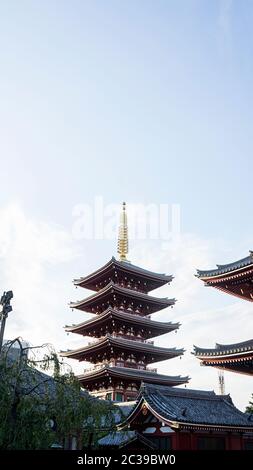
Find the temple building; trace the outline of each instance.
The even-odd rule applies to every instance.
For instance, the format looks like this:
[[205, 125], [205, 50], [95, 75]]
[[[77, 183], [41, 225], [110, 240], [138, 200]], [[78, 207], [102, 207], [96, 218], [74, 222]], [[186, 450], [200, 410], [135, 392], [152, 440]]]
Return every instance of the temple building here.
[[220, 369], [224, 369], [235, 372], [249, 375], [253, 375], [253, 339], [251, 340], [235, 344], [225, 345], [220, 344], [216, 344], [216, 347], [212, 349], [211, 348], [207, 349], [201, 348], [194, 346], [194, 353], [197, 358], [201, 360], [201, 364], [205, 366], [212, 366]]
[[121, 448], [135, 450], [154, 449], [163, 451], [174, 450], [253, 450], [253, 415], [243, 413], [235, 407], [229, 395], [217, 395], [212, 391], [195, 390], [143, 383], [140, 390], [138, 398], [125, 418], [119, 423], [117, 432], [110, 433], [99, 441], [100, 446], [113, 448]]
[[[217, 265], [217, 269], [207, 270], [197, 270], [196, 276], [204, 282], [206, 286], [212, 286], [224, 292], [251, 302], [253, 301], [253, 253], [251, 250], [249, 256], [236, 262], [224, 265]], [[221, 344], [216, 344], [215, 348], [201, 348], [194, 345], [194, 355], [201, 361], [201, 365], [215, 367], [221, 369], [249, 375], [253, 375], [253, 339], [246, 341], [227, 345]]]
[[207, 270], [197, 270], [196, 276], [204, 282], [206, 286], [211, 286], [235, 296], [249, 301], [253, 301], [253, 253], [251, 250], [249, 255], [243, 259], [226, 265], [217, 265], [217, 269]]
[[91, 274], [74, 281], [74, 285], [92, 290], [93, 294], [83, 300], [71, 303], [71, 308], [80, 310], [92, 314], [90, 319], [79, 324], [67, 327], [65, 331], [96, 339], [79, 349], [61, 352], [62, 356], [92, 363], [94, 367], [86, 370], [78, 377], [83, 387], [95, 396], [116, 401], [128, 401], [136, 398], [142, 381], [149, 383], [168, 385], [179, 385], [188, 382], [189, 377], [173, 376], [158, 374], [156, 369], [147, 366], [151, 364], [180, 356], [184, 353], [184, 349], [156, 347], [152, 339], [162, 334], [177, 330], [181, 324], [170, 322], [163, 322], [152, 320], [152, 314], [175, 304], [175, 299], [159, 298], [149, 294], [152, 290], [170, 283], [172, 279], [171, 275], [159, 274], [141, 268], [132, 264], [127, 260], [128, 244], [126, 205], [123, 202], [119, 232], [118, 249], [119, 261], [113, 257], [109, 262]]

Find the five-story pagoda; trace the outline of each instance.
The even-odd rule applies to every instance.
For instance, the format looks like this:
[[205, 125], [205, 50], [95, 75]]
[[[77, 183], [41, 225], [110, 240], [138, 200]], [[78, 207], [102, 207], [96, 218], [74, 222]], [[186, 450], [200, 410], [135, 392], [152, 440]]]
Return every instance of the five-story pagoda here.
[[153, 313], [174, 305], [176, 299], [160, 298], [149, 295], [148, 292], [171, 282], [172, 276], [152, 272], [133, 265], [127, 260], [128, 246], [127, 219], [125, 203], [123, 203], [119, 233], [118, 247], [119, 261], [113, 257], [106, 265], [89, 275], [74, 281], [74, 285], [93, 290], [94, 294], [83, 300], [69, 304], [74, 308], [93, 314], [90, 319], [74, 326], [67, 326], [66, 331], [80, 334], [87, 337], [93, 337], [97, 339], [78, 349], [60, 353], [62, 356], [92, 363], [94, 366], [78, 377], [83, 387], [95, 396], [118, 401], [124, 401], [134, 399], [137, 395], [141, 382], [164, 385], [179, 385], [188, 382], [188, 377], [161, 375], [146, 365], [179, 356], [185, 353], [183, 349], [157, 347], [150, 339], [169, 332], [179, 328], [179, 323], [165, 322], [160, 322], [150, 319]]

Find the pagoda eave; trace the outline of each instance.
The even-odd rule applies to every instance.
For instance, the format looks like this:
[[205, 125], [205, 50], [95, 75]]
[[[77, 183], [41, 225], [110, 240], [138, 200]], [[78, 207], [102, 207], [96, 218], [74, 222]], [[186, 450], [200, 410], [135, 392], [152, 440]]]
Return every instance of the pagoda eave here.
[[131, 263], [124, 261], [120, 261], [112, 257], [110, 261], [94, 272], [87, 276], [74, 280], [74, 284], [77, 286], [86, 288], [91, 290], [98, 291], [108, 283], [108, 279], [112, 279], [119, 278], [138, 282], [143, 284], [143, 288], [148, 292], [171, 282], [174, 276], [164, 274], [160, 274], [152, 272], [131, 264]]
[[190, 378], [188, 376], [184, 377], [178, 376], [169, 376], [161, 374], [147, 370], [142, 370], [129, 368], [115, 367], [106, 366], [101, 368], [91, 370], [77, 377], [81, 384], [85, 387], [91, 385], [96, 381], [99, 381], [107, 379], [109, 383], [111, 380], [118, 381], [122, 381], [126, 382], [133, 381], [139, 385], [144, 381], [148, 383], [154, 383], [174, 386], [183, 384], [188, 383]]
[[70, 303], [70, 308], [74, 308], [91, 313], [95, 313], [99, 314], [107, 308], [113, 305], [117, 302], [121, 305], [125, 305], [125, 309], [130, 308], [133, 304], [133, 308], [138, 308], [143, 310], [143, 315], [155, 312], [162, 309], [175, 304], [175, 299], [161, 298], [154, 297], [147, 294], [125, 288], [110, 282], [107, 286], [96, 293], [80, 301]]
[[139, 357], [144, 357], [151, 363], [160, 361], [183, 355], [185, 349], [167, 348], [161, 348], [150, 343], [123, 339], [119, 337], [113, 337], [108, 335], [88, 345], [76, 350], [61, 352], [60, 356], [76, 359], [80, 361], [86, 361], [96, 363], [106, 359], [110, 359], [113, 355], [124, 353], [126, 356], [132, 353]]
[[[150, 338], [176, 330], [180, 327], [180, 323], [164, 322], [155, 321], [145, 317], [131, 313], [124, 312], [112, 308], [108, 308], [103, 313], [83, 322], [79, 324], [65, 327], [65, 331], [80, 334], [84, 336], [88, 336], [92, 334], [97, 337], [104, 336], [101, 332], [109, 330], [107, 332], [113, 331], [115, 324], [119, 328], [134, 328], [135, 330], [142, 329], [145, 333], [146, 338]], [[108, 320], [110, 320], [109, 327], [108, 326]], [[96, 335], [96, 331], [98, 331], [98, 336]]]

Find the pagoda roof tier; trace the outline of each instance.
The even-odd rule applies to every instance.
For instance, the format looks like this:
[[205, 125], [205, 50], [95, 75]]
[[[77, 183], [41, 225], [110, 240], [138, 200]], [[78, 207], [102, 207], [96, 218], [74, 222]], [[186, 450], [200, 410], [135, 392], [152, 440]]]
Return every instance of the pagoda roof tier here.
[[100, 368], [95, 368], [86, 372], [83, 374], [78, 376], [78, 380], [80, 381], [83, 386], [88, 386], [96, 381], [97, 382], [107, 379], [109, 383], [111, 379], [115, 381], [122, 381], [126, 382], [133, 381], [139, 386], [143, 380], [148, 383], [161, 384], [174, 386], [183, 384], [189, 382], [189, 377], [173, 376], [169, 376], [146, 370], [135, 369], [123, 367], [114, 367], [107, 365]]
[[194, 346], [194, 354], [197, 358], [201, 360], [201, 364], [207, 366], [211, 366], [249, 375], [253, 375], [253, 339], [244, 342], [226, 345], [220, 344], [216, 344], [216, 348], [210, 349], [201, 348]]
[[110, 307], [124, 306], [125, 304], [126, 309], [138, 309], [141, 314], [145, 315], [153, 313], [169, 306], [173, 306], [175, 303], [175, 299], [161, 298], [154, 297], [147, 294], [120, 286], [112, 282], [109, 283], [109, 284], [99, 291], [80, 301], [70, 303], [70, 307], [92, 313], [100, 313]]
[[114, 309], [109, 307], [101, 314], [79, 324], [65, 327], [66, 331], [83, 335], [84, 336], [92, 335], [95, 337], [105, 336], [106, 332], [112, 333], [115, 328], [132, 328], [137, 331], [142, 331], [145, 338], [152, 338], [178, 329], [181, 323], [163, 322], [155, 321], [145, 317], [131, 313], [124, 312], [120, 310]]
[[[154, 384], [143, 383], [135, 406], [123, 422], [118, 425], [118, 429], [134, 426], [147, 420], [147, 414], [148, 412], [161, 423], [168, 426], [173, 430], [177, 430], [215, 431], [248, 432], [252, 433], [253, 429], [253, 422], [250, 416], [236, 408], [231, 399], [230, 395], [217, 395], [212, 391], [207, 391], [187, 389]], [[146, 410], [145, 414], [142, 410]]]
[[92, 290], [97, 291], [104, 287], [111, 280], [115, 280], [117, 279], [136, 282], [137, 284], [141, 284], [141, 286], [146, 293], [161, 286], [171, 282], [173, 278], [171, 275], [161, 274], [144, 269], [134, 265], [127, 261], [120, 261], [112, 257], [110, 261], [94, 272], [84, 277], [74, 280], [74, 284]]
[[104, 360], [110, 360], [115, 355], [125, 355], [125, 357], [129, 357], [133, 355], [146, 363], [152, 363], [179, 356], [184, 353], [184, 349], [168, 348], [164, 348], [156, 346], [151, 343], [125, 339], [118, 337], [114, 337], [110, 335], [107, 335], [88, 345], [78, 349], [64, 352], [61, 352], [61, 356], [76, 359], [83, 361], [85, 360], [94, 363], [101, 362]]
[[217, 265], [217, 269], [207, 270], [197, 270], [196, 276], [206, 283], [206, 285], [214, 287], [237, 297], [252, 301], [253, 301], [253, 253], [252, 251], [248, 257], [232, 263], [224, 265]]

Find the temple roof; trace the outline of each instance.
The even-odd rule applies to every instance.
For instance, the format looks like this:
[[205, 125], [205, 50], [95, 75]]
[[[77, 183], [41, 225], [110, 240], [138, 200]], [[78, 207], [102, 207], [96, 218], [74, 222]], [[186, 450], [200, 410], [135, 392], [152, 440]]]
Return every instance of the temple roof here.
[[114, 271], [125, 273], [127, 275], [133, 275], [144, 280], [148, 282], [147, 291], [152, 290], [163, 285], [172, 281], [173, 277], [170, 275], [156, 273], [142, 268], [134, 265], [127, 261], [119, 261], [113, 257], [106, 264], [97, 270], [90, 274], [84, 277], [79, 278], [74, 280], [74, 285], [84, 287], [96, 291], [100, 289], [99, 282], [107, 276]]
[[61, 352], [61, 356], [66, 357], [78, 359], [81, 361], [84, 360], [90, 360], [89, 358], [91, 354], [96, 354], [95, 358], [98, 359], [98, 352], [100, 354], [109, 348], [111, 350], [112, 346], [115, 350], [122, 351], [142, 353], [150, 356], [150, 362], [155, 362], [179, 356], [184, 353], [184, 349], [168, 348], [164, 348], [153, 345], [152, 343], [129, 340], [117, 337], [114, 337], [110, 335], [107, 335], [88, 345], [78, 349], [70, 351]]
[[152, 449], [157, 449], [157, 447], [152, 441], [145, 437], [142, 433], [138, 433], [137, 431], [133, 430], [126, 431], [115, 431], [106, 435], [102, 438], [97, 441], [100, 446], [105, 446], [121, 448], [133, 442], [138, 442], [138, 448], [142, 444], [146, 447]]
[[107, 365], [100, 368], [95, 368], [83, 374], [78, 376], [79, 381], [84, 384], [90, 381], [107, 376], [112, 377], [131, 380], [137, 380], [140, 382], [144, 381], [148, 383], [153, 383], [174, 385], [178, 385], [183, 384], [189, 381], [189, 377], [174, 376], [170, 376], [153, 372], [149, 370], [143, 370], [131, 368], [121, 367], [115, 367]]
[[213, 277], [226, 274], [227, 273], [231, 273], [249, 266], [253, 266], [253, 252], [251, 251], [250, 250], [250, 255], [238, 261], [223, 265], [216, 265], [217, 267], [216, 269], [206, 270], [197, 270], [197, 277], [202, 278], [209, 277]]
[[225, 345], [221, 344], [216, 344], [216, 347], [212, 349], [201, 348], [194, 346], [194, 350], [193, 354], [201, 361], [201, 365], [214, 367], [233, 372], [249, 375], [253, 376], [253, 340], [250, 340], [239, 343]]
[[128, 297], [129, 301], [137, 301], [143, 302], [150, 307], [150, 313], [157, 311], [170, 306], [174, 305], [176, 299], [160, 298], [154, 297], [144, 293], [134, 290], [123, 287], [111, 282], [109, 284], [99, 291], [84, 299], [80, 301], [70, 303], [70, 308], [75, 308], [93, 313], [92, 308], [99, 306], [107, 301], [107, 304], [114, 299], [115, 295], [122, 297], [125, 301]]
[[123, 312], [119, 310], [110, 307], [98, 316], [93, 317], [90, 319], [76, 325], [68, 326], [64, 328], [68, 332], [78, 333], [84, 335], [90, 331], [93, 331], [94, 327], [98, 326], [104, 323], [108, 324], [108, 319], [115, 320], [121, 323], [127, 325], [140, 327], [151, 330], [149, 337], [153, 337], [178, 329], [181, 323], [163, 322], [155, 321], [145, 317], [132, 313]]
[[224, 292], [229, 294], [253, 302], [253, 252], [250, 252], [250, 256], [235, 262], [225, 265], [217, 265], [217, 269], [203, 271], [197, 270], [196, 276], [202, 280], [207, 286], [211, 286]]
[[206, 391], [196, 390], [151, 384], [144, 383], [141, 388], [136, 406], [121, 426], [124, 427], [133, 420], [145, 405], [157, 419], [173, 428], [178, 428], [182, 427], [186, 428], [204, 426], [210, 429], [216, 429], [220, 427], [232, 429], [236, 431], [242, 430], [253, 432], [253, 417], [242, 412], [233, 405], [230, 395], [217, 395], [212, 391]]
[[225, 355], [229, 356], [234, 355], [238, 355], [238, 353], [253, 352], [253, 339], [250, 340], [238, 343], [230, 344], [220, 344], [216, 343], [215, 348], [200, 348], [194, 345], [194, 354], [197, 356], [215, 356], [217, 357]]
[[138, 449], [142, 445], [148, 448], [153, 449], [157, 449], [157, 446], [149, 439], [142, 434], [135, 431], [115, 431], [110, 433], [98, 440], [98, 444], [101, 446], [117, 447], [118, 448], [124, 447], [129, 444], [133, 442], [138, 442]]

